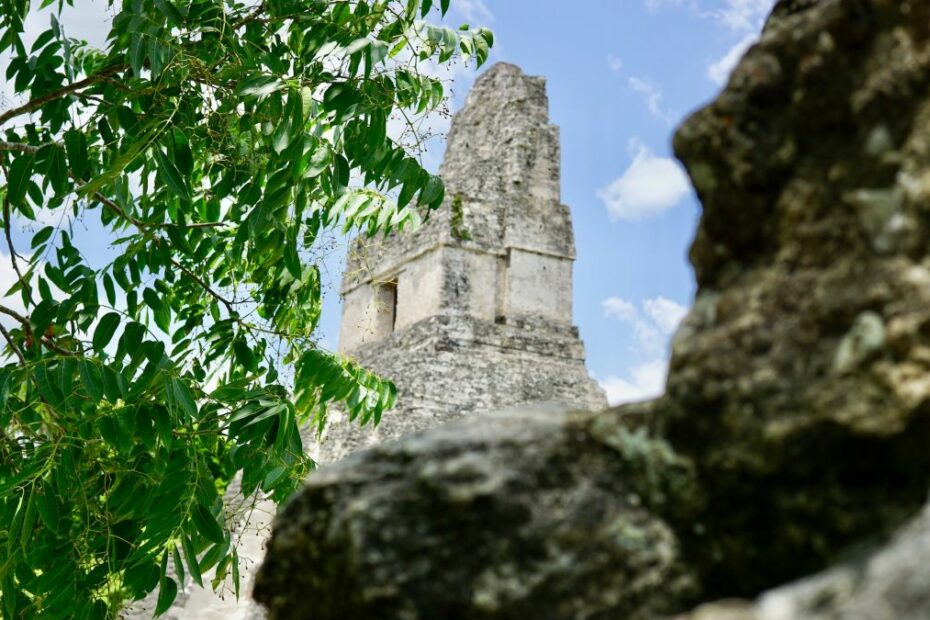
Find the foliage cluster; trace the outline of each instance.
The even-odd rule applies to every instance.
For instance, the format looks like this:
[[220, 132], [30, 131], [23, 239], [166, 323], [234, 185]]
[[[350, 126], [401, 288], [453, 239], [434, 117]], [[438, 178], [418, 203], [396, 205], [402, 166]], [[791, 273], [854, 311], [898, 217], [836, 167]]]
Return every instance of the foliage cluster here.
[[[290, 496], [313, 465], [303, 451], [301, 428], [324, 426], [329, 405], [336, 403], [361, 424], [375, 423], [396, 398], [393, 385], [317, 347], [313, 338], [321, 307], [320, 273], [313, 252], [325, 230], [356, 228], [373, 235], [413, 225], [444, 201], [443, 184], [387, 134], [391, 116], [425, 114], [444, 102], [443, 83], [417, 69], [425, 62], [448, 62], [457, 56], [483, 63], [493, 39], [487, 30], [449, 29], [422, 22], [431, 10], [445, 15], [450, 0], [123, 0], [108, 0], [113, 17], [106, 50], [69, 37], [58, 17], [71, 1], [0, 0], [0, 52], [11, 58], [5, 73], [23, 102], [0, 111], [0, 167], [4, 257], [16, 274], [16, 284], [0, 300], [0, 328], [6, 353], [0, 367], [0, 604], [4, 618], [113, 618], [124, 604], [159, 589], [158, 614], [169, 608], [179, 589], [170, 569], [201, 584], [206, 570], [215, 569], [214, 587], [230, 574], [238, 593], [238, 559], [223, 494], [237, 476], [245, 494], [260, 492], [280, 501]], [[26, 47], [22, 26], [30, 12], [43, 10], [52, 24]]]

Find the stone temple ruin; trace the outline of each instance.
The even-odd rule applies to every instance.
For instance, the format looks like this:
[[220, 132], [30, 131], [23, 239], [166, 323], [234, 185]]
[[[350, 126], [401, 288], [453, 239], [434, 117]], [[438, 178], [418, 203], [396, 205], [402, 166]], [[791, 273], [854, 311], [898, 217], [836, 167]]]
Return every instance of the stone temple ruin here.
[[607, 406], [603, 391], [588, 375], [584, 365], [584, 349], [572, 320], [572, 272], [575, 249], [569, 208], [560, 202], [560, 149], [558, 128], [549, 123], [544, 79], [526, 76], [514, 65], [498, 63], [477, 80], [463, 109], [454, 117], [441, 174], [447, 189], [447, 203], [415, 232], [374, 239], [359, 239], [351, 251], [342, 286], [344, 303], [339, 350], [398, 384], [398, 404], [374, 430], [337, 424], [321, 446], [321, 461], [334, 461], [359, 446], [429, 428], [472, 412], [488, 411], [519, 404], [551, 400], [576, 409], [599, 410]]

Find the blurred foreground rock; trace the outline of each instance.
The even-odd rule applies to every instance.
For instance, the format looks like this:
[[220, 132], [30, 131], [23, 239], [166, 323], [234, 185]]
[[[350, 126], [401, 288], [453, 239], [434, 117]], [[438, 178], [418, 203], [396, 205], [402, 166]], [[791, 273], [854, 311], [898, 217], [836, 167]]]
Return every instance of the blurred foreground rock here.
[[[719, 598], [746, 598], [842, 561], [853, 550], [888, 535], [919, 511], [930, 485], [930, 5], [925, 0], [781, 0], [758, 45], [750, 50], [717, 100], [683, 124], [674, 143], [705, 209], [691, 254], [700, 287], [694, 307], [676, 338], [666, 396], [652, 403], [593, 416], [547, 413], [481, 418], [401, 440], [358, 455], [311, 478], [307, 489], [281, 514], [254, 594], [275, 618], [419, 620], [494, 619], [643, 620]], [[693, 620], [859, 619], [930, 618], [930, 605], [917, 577], [907, 580], [909, 562], [930, 561], [928, 547], [909, 542], [924, 520], [863, 564], [845, 566], [766, 596], [757, 604], [720, 604], [694, 612]]]
[[766, 593], [753, 605], [735, 601], [707, 605], [675, 620], [924, 620], [930, 617], [930, 572], [927, 567], [930, 556], [930, 505], [922, 513], [894, 536], [891, 541], [877, 550], [817, 575]]
[[306, 490], [280, 514], [254, 593], [270, 609], [270, 618], [451, 620], [475, 618], [554, 620], [560, 618], [644, 620], [671, 611], [663, 602], [693, 593], [695, 582], [681, 566], [676, 538], [668, 526], [644, 507], [647, 503], [686, 493], [691, 481], [688, 470], [665, 445], [619, 427], [602, 428], [592, 417], [542, 407], [478, 417], [356, 454], [310, 477]]
[[684, 521], [676, 527], [711, 596], [752, 596], [763, 589], [824, 567], [849, 545], [887, 532], [920, 509], [930, 486], [930, 82], [930, 3], [904, 0], [791, 0], [778, 3], [759, 43], [741, 60], [723, 94], [680, 127], [675, 139], [675, 151], [688, 169], [705, 210], [690, 254], [700, 286], [693, 309], [676, 338], [661, 422], [662, 434], [682, 456], [692, 458], [709, 505], [696, 536]]

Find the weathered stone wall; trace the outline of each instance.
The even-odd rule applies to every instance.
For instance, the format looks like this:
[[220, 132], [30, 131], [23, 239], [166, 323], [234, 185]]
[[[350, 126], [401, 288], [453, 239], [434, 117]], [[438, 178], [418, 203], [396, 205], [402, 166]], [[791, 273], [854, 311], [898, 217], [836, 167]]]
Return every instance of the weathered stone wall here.
[[434, 427], [470, 413], [485, 412], [521, 403], [554, 401], [567, 404], [578, 410], [598, 410], [604, 407], [603, 391], [584, 372], [584, 351], [575, 328], [537, 318], [502, 324], [496, 324], [465, 315], [432, 317], [394, 334], [383, 341], [360, 347], [355, 353], [369, 368], [384, 376], [395, 378], [399, 387], [398, 407], [384, 416], [380, 425], [372, 429], [359, 429], [346, 424], [336, 425], [323, 443], [322, 459], [327, 462], [339, 459], [353, 451], [392, 438]]
[[[555, 306], [540, 302], [528, 305], [534, 291], [514, 286], [515, 295], [493, 304], [498, 314], [506, 315], [512, 305], [517, 314], [539, 314], [571, 324], [571, 306], [563, 301], [572, 296], [571, 266], [575, 253], [570, 210], [560, 203], [560, 154], [558, 129], [549, 123], [544, 79], [525, 76], [515, 65], [497, 64], [480, 77], [469, 94], [464, 108], [454, 117], [446, 155], [440, 173], [447, 187], [447, 202], [419, 229], [380, 239], [359, 238], [350, 253], [343, 283], [343, 294], [354, 300], [365, 296], [372, 303], [355, 303], [345, 307], [343, 325], [365, 325], [367, 308], [377, 305], [368, 284], [395, 281], [416, 288], [415, 300], [424, 295], [438, 295], [438, 312], [430, 302], [430, 315], [453, 311], [481, 317], [487, 303], [475, 303], [475, 297], [498, 296], [502, 289], [488, 267], [473, 273], [459, 268], [455, 261], [464, 251], [493, 260], [508, 281], [508, 255], [515, 252], [549, 257], [550, 261], [561, 260], [561, 267], [541, 275], [542, 265], [519, 265], [514, 281], [533, 280], [553, 292], [559, 303]], [[409, 314], [402, 293], [397, 316], [403, 326], [413, 323], [418, 314]], [[361, 337], [344, 329], [341, 350], [351, 353]], [[433, 268], [444, 274], [443, 287], [420, 277]], [[516, 293], [531, 293], [521, 308]], [[429, 263], [429, 269], [412, 262]]]
[[[705, 208], [691, 254], [700, 285], [696, 303], [676, 337], [666, 396], [656, 401], [598, 414], [481, 418], [356, 454], [351, 463], [310, 480], [307, 489], [280, 517], [254, 593], [276, 618], [488, 619], [599, 620], [657, 618], [715, 598], [749, 597], [826, 568], [819, 577], [773, 591], [754, 603], [717, 603], [694, 612], [693, 620], [872, 620], [929, 618], [930, 602], [921, 566], [930, 562], [924, 516], [883, 542], [918, 513], [930, 487], [930, 116], [930, 4], [922, 0], [780, 0], [758, 44], [749, 50], [718, 99], [685, 122], [674, 142]], [[583, 575], [595, 589], [556, 587]], [[306, 596], [321, 604], [299, 606]]]

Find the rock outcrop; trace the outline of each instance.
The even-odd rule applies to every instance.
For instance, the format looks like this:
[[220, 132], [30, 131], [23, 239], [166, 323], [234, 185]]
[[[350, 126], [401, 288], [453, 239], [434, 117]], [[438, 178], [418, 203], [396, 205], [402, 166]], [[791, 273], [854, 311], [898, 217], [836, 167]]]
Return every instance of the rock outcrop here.
[[766, 593], [755, 604], [733, 601], [705, 605], [691, 614], [675, 620], [926, 620], [930, 615], [930, 572], [926, 569], [930, 554], [930, 505], [922, 513], [894, 536], [890, 542], [871, 552], [817, 575]]
[[[278, 618], [382, 618], [386, 620], [547, 618], [558, 619], [651, 618], [707, 600], [755, 595], [841, 561], [843, 556], [888, 535], [918, 512], [930, 487], [930, 3], [918, 0], [781, 0], [758, 43], [747, 53], [720, 96], [681, 127], [674, 144], [705, 207], [691, 256], [700, 284], [695, 306], [675, 339], [667, 395], [652, 403], [589, 416], [485, 418], [402, 440], [362, 454], [311, 479], [308, 487], [280, 517], [254, 594]], [[720, 604], [694, 612], [699, 620], [883, 618], [850, 611], [849, 597], [873, 595], [894, 582], [910, 617], [930, 617], [930, 604], [903, 580], [909, 549], [930, 561], [930, 553], [903, 534], [859, 569], [847, 566], [763, 599], [758, 605]], [[806, 602], [816, 589], [837, 595], [820, 617]], [[759, 616], [768, 601], [782, 597], [793, 616]]]
[[710, 594], [747, 595], [827, 565], [841, 549], [866, 537], [881, 535], [919, 509], [930, 485], [930, 141], [930, 3], [895, 0], [780, 1], [760, 40], [738, 65], [726, 89], [713, 103], [690, 118], [677, 133], [674, 148], [691, 175], [704, 209], [691, 255], [700, 288], [693, 309], [676, 338], [661, 422], [663, 434], [679, 453], [692, 459], [709, 500], [699, 537], [680, 524], [689, 557], [698, 564]]
[[539, 407], [473, 418], [353, 455], [309, 477], [307, 488], [278, 516], [266, 561], [258, 576], [254, 595], [269, 608], [271, 619], [343, 620], [348, 619], [462, 620], [484, 618], [506, 620], [610, 619], [645, 620], [673, 610], [666, 603], [693, 593], [695, 581], [681, 565], [676, 537], [666, 523], [652, 515], [645, 505], [690, 486], [690, 470], [665, 445], [619, 427], [592, 430], [592, 417]]

